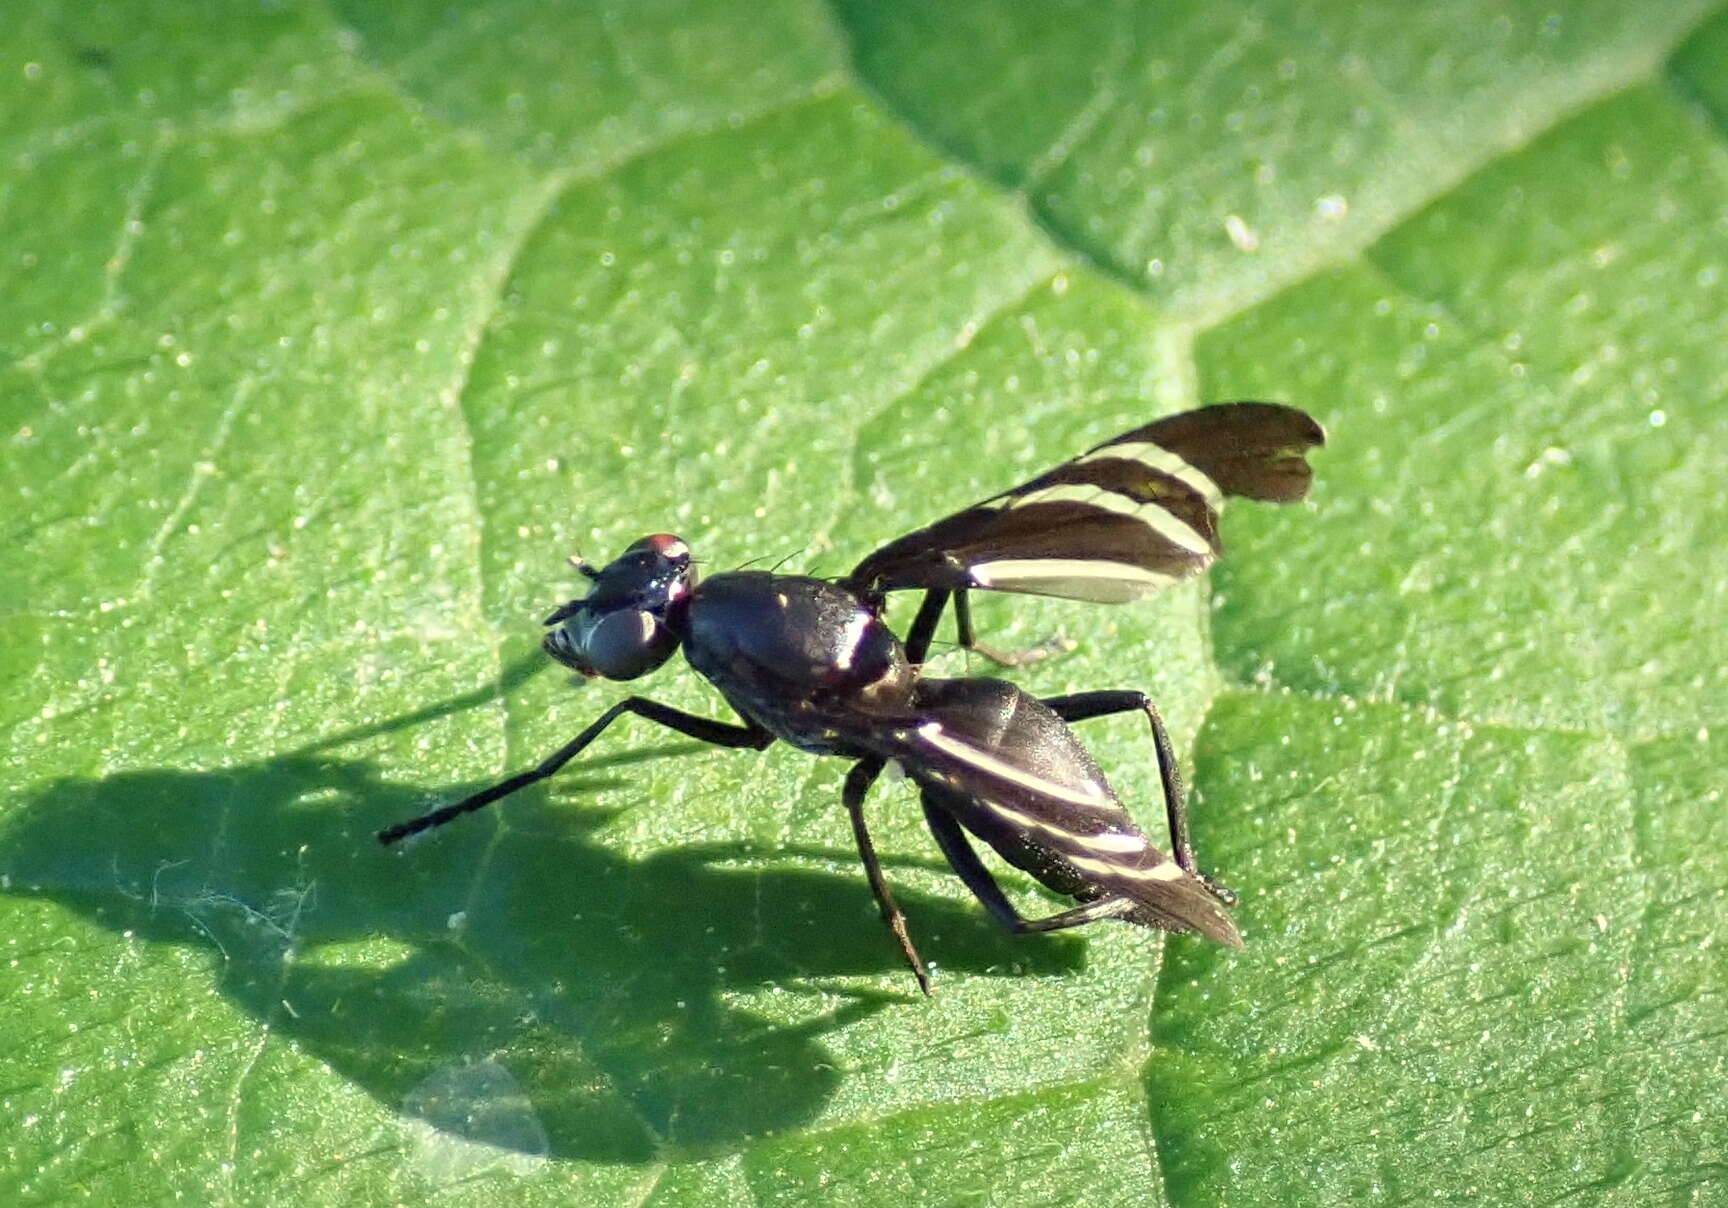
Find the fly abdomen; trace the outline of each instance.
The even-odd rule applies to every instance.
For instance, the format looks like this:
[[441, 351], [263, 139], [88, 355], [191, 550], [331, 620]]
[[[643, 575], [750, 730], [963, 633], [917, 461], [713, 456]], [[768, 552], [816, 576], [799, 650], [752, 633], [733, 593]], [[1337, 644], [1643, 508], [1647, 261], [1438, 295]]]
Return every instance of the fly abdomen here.
[[1005, 680], [923, 680], [913, 695], [921, 723], [904, 738], [922, 757], [902, 759], [921, 786], [927, 808], [945, 813], [1009, 862], [1052, 890], [1081, 902], [1117, 907], [1097, 914], [1166, 930], [1196, 930], [1220, 942], [1239, 947], [1240, 935], [1212, 889], [1149, 840], [1134, 822], [1079, 739], [1055, 711]]

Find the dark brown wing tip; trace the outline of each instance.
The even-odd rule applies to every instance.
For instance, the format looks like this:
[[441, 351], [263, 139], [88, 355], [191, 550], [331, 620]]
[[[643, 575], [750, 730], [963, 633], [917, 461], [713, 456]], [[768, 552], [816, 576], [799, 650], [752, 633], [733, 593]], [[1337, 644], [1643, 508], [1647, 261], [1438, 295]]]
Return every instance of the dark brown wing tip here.
[[1287, 403], [1257, 400], [1232, 400], [1205, 404], [1189, 412], [1164, 417], [1165, 420], [1177, 420], [1188, 416], [1203, 417], [1210, 413], [1222, 413], [1218, 417], [1239, 424], [1266, 427], [1283, 427], [1291, 435], [1311, 439], [1316, 443], [1324, 443], [1325, 429], [1305, 410]]
[[1252, 424], [1243, 424], [1244, 435], [1256, 436], [1269, 447], [1278, 449], [1289, 456], [1300, 457], [1313, 448], [1324, 447], [1327, 441], [1327, 433], [1323, 425], [1306, 411], [1288, 404], [1265, 402], [1241, 402], [1215, 405], [1232, 408], [1245, 417], [1253, 416]]
[[1327, 444], [1328, 436], [1326, 428], [1311, 416], [1307, 416], [1311, 427], [1310, 438], [1313, 447], [1323, 447]]
[[1294, 422], [1294, 438], [1287, 450], [1289, 456], [1300, 458], [1312, 449], [1325, 447], [1328, 439], [1326, 429], [1313, 417], [1307, 413], [1295, 408], [1287, 408], [1292, 413]]
[[1239, 401], [1215, 404], [1165, 417], [1116, 440], [1149, 439], [1163, 446], [1212, 479], [1225, 495], [1281, 504], [1301, 500], [1308, 492], [1313, 472], [1306, 460], [1307, 451], [1325, 445], [1326, 430], [1307, 412], [1280, 402]]
[[1305, 411], [1285, 404], [1273, 403], [1235, 404], [1253, 409], [1260, 419], [1244, 448], [1242, 461], [1234, 467], [1227, 493], [1240, 495], [1263, 502], [1286, 503], [1299, 502], [1307, 497], [1313, 481], [1313, 469], [1306, 459], [1309, 451], [1326, 446], [1327, 434], [1323, 426]]
[[1290, 413], [1292, 422], [1292, 439], [1290, 449], [1291, 454], [1299, 455], [1310, 449], [1326, 446], [1327, 440], [1327, 433], [1323, 425], [1306, 412], [1296, 408], [1278, 405]]

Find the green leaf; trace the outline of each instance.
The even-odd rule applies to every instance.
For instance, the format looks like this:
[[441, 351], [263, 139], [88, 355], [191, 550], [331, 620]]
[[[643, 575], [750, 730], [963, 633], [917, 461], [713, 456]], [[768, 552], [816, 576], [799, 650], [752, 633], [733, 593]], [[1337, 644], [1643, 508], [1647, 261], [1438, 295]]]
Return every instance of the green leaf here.
[[[20, 2], [0, 43], [0, 585], [0, 998], [0, 1200], [206, 1202], [1217, 1204], [1418, 1201], [1704, 1203], [1728, 1196], [1722, 808], [1728, 433], [1728, 15], [1698, 2], [1402, 5], [770, 2], [76, 5]], [[1140, 686], [1160, 699], [1190, 760], [1202, 861], [1243, 893], [1244, 953], [1107, 926], [1032, 940], [1000, 936], [937, 857], [906, 788], [879, 790], [873, 824], [939, 992], [921, 1001], [877, 921], [837, 805], [841, 761], [702, 749], [632, 723], [553, 783], [399, 851], [378, 848], [374, 830], [543, 757], [623, 692], [541, 673], [537, 619], [580, 588], [563, 555], [605, 556], [647, 531], [677, 530], [718, 570], [758, 558], [834, 575], [879, 542], [1158, 413], [1226, 396], [1290, 399], [1329, 425], [1313, 508], [1234, 508], [1210, 579], [1137, 608], [987, 600], [980, 623], [1003, 646], [1067, 633], [1079, 649], [1019, 674], [1040, 691]], [[1149, 826], [1160, 814], [1144, 729], [1103, 721], [1085, 737]], [[643, 689], [718, 716], [713, 689], [669, 668]]]

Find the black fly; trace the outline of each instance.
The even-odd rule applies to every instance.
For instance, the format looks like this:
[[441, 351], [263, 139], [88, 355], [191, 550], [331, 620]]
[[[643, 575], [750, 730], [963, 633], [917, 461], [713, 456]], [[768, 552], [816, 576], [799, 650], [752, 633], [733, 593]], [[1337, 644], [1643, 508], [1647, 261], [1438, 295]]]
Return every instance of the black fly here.
[[[1204, 570], [1218, 555], [1217, 512], [1224, 496], [1284, 501], [1302, 498], [1311, 479], [1304, 455], [1325, 437], [1305, 413], [1280, 405], [1247, 403], [1200, 408], [1125, 433], [1022, 485], [887, 544], [838, 582], [756, 570], [722, 572], [697, 583], [688, 546], [668, 533], [643, 538], [602, 569], [577, 563], [594, 587], [547, 618], [546, 653], [584, 675], [627, 681], [657, 669], [682, 645], [687, 661], [719, 690], [743, 724], [710, 719], [634, 695], [616, 704], [540, 765], [460, 801], [379, 832], [385, 845], [442, 824], [554, 774], [627, 712], [717, 746], [762, 749], [778, 739], [806, 752], [852, 759], [842, 796], [872, 891], [923, 991], [930, 982], [881, 871], [862, 811], [868, 788], [894, 762], [920, 787], [924, 816], [948, 862], [994, 918], [1015, 932], [1059, 930], [1106, 917], [1170, 931], [1195, 931], [1230, 947], [1242, 942], [1227, 908], [1235, 897], [1197, 869], [1176, 760], [1163, 721], [1146, 695], [1127, 689], [1036, 699], [1003, 679], [926, 677], [920, 670], [942, 613], [953, 601], [962, 644], [975, 649], [966, 592], [993, 589], [1116, 603], [1135, 599]], [[1137, 710], [1150, 721], [1174, 855], [1166, 856], [1140, 831], [1068, 723]], [[1017, 912], [973, 848], [967, 832], [1077, 906], [1028, 921]], [[903, 644], [882, 621], [887, 593], [912, 588], [927, 593]]]

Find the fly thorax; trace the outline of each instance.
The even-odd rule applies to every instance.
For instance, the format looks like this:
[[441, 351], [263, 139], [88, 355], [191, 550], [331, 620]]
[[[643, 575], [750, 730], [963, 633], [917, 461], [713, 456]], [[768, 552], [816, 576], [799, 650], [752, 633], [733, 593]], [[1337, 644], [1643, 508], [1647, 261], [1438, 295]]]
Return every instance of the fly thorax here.
[[837, 682], [835, 686], [872, 704], [900, 703], [908, 699], [917, 677], [899, 640], [877, 616], [861, 608], [848, 621], [833, 649], [832, 672]]

